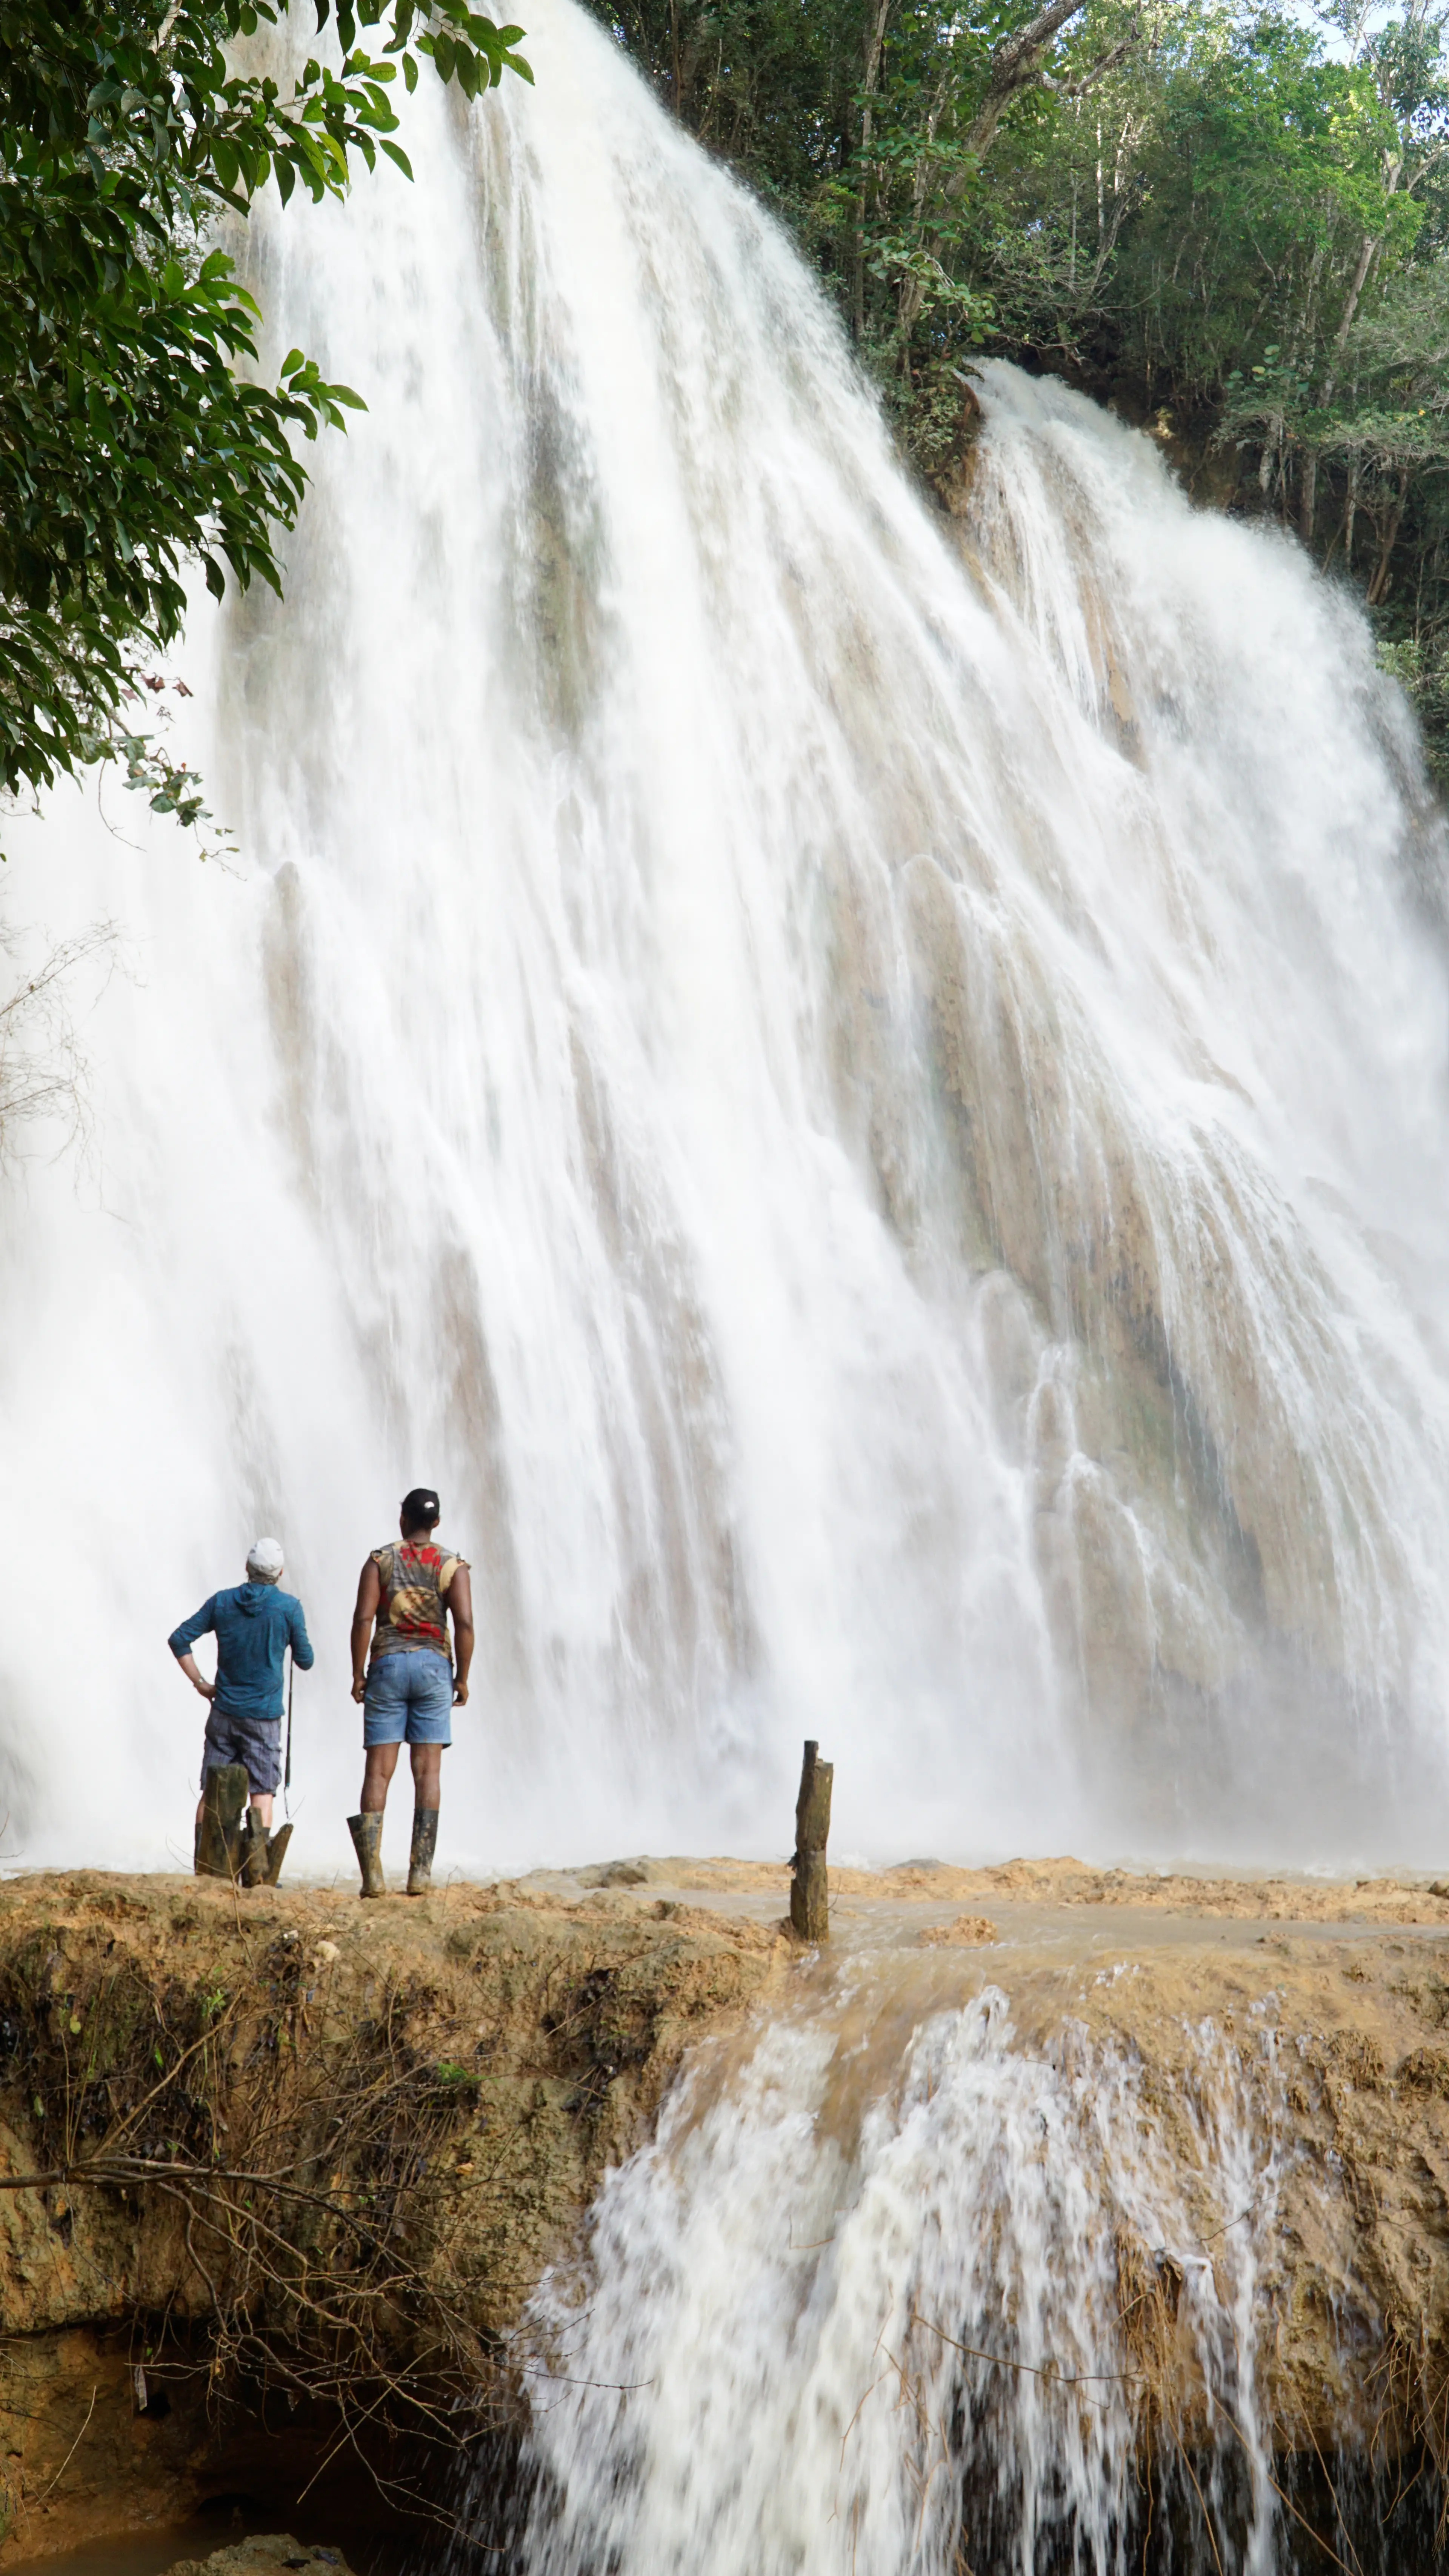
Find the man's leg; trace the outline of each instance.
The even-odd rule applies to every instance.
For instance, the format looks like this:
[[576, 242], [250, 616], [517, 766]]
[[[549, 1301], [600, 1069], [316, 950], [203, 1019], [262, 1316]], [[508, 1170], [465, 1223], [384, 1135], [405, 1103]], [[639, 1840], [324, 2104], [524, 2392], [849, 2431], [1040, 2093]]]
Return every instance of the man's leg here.
[[364, 1814], [384, 1813], [388, 1790], [398, 1759], [399, 1745], [396, 1741], [367, 1747], [365, 1754], [365, 1769], [360, 1801], [360, 1812]]
[[[442, 1744], [415, 1743], [409, 1748], [416, 1807], [436, 1812], [440, 1805], [440, 1784]], [[389, 1748], [396, 1758], [396, 1748]]]
[[408, 1730], [415, 1797], [410, 1864], [407, 1885], [409, 1896], [430, 1893], [439, 1819], [441, 1754], [451, 1739], [452, 1671], [447, 1661], [429, 1654], [417, 1656], [411, 1684]]

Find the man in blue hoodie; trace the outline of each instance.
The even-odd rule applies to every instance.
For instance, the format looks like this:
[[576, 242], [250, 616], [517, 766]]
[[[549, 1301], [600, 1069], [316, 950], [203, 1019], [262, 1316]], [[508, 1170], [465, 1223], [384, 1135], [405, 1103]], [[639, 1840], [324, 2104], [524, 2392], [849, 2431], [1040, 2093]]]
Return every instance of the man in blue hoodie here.
[[[247, 1583], [213, 1595], [169, 1637], [170, 1648], [197, 1692], [211, 1704], [204, 1735], [203, 1773], [237, 1763], [248, 1771], [254, 1834], [270, 1831], [273, 1795], [280, 1781], [284, 1654], [290, 1644], [295, 1667], [308, 1671], [315, 1660], [299, 1599], [279, 1589], [285, 1561], [278, 1541], [259, 1537], [247, 1554]], [[217, 1637], [217, 1670], [214, 1684], [201, 1674], [191, 1649], [207, 1631]], [[199, 1827], [204, 1804], [204, 1793], [196, 1815]]]

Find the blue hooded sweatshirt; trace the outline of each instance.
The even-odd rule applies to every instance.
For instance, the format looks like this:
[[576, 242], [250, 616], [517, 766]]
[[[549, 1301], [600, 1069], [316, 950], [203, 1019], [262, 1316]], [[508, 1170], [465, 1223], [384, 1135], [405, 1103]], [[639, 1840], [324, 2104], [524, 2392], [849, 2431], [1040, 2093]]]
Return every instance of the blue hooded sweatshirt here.
[[300, 1601], [272, 1585], [250, 1582], [214, 1595], [169, 1637], [169, 1646], [179, 1660], [205, 1632], [214, 1632], [218, 1642], [217, 1685], [214, 1706], [218, 1713], [260, 1721], [280, 1720], [283, 1709], [283, 1664], [285, 1648], [290, 1644], [297, 1669], [309, 1670], [315, 1661]]

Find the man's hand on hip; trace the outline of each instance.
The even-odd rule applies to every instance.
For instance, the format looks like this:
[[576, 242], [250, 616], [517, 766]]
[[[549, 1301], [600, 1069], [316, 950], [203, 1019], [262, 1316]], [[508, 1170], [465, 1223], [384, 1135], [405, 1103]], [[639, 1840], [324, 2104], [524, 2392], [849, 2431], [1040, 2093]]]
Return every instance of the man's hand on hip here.
[[206, 1702], [214, 1701], [216, 1694], [216, 1685], [199, 1676], [195, 1680], [193, 1686]]

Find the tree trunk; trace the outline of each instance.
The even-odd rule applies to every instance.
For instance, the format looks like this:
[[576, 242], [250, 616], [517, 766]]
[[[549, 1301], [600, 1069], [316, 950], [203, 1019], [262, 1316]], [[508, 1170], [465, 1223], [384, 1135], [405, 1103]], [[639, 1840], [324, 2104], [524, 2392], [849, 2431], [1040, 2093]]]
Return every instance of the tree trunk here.
[[865, 194], [868, 183], [867, 161], [874, 128], [871, 101], [878, 87], [883, 46], [892, 0], [874, 0], [872, 16], [868, 19], [864, 71], [864, 103], [862, 111], [860, 145], [862, 165], [853, 250], [852, 311], [853, 334], [858, 344], [863, 339], [865, 326]]
[[1399, 531], [1409, 488], [1410, 470], [1404, 467], [1382, 543], [1379, 560], [1366, 594], [1366, 604], [1372, 607], [1380, 604], [1387, 593], [1389, 565]]
[[[1072, 98], [1078, 98], [1127, 57], [1140, 39], [1135, 18], [1128, 35], [1099, 56], [1075, 82], [1052, 85], [1043, 69], [1043, 58], [1061, 28], [1086, 5], [1086, 0], [1049, 0], [1022, 29], [999, 43], [993, 51], [987, 89], [963, 142], [967, 158], [944, 186], [943, 197], [952, 206], [965, 191], [973, 165], [978, 167], [1011, 100], [1025, 89], [1045, 84]], [[908, 334], [920, 310], [923, 293], [918, 281], [908, 281], [900, 308], [900, 327]], [[945, 248], [944, 235], [938, 230], [929, 244], [931, 256], [940, 260]]]
[[796, 1847], [793, 1855], [790, 1918], [795, 1934], [806, 1941], [819, 1942], [829, 1937], [827, 1853], [834, 1765], [818, 1761], [818, 1741], [806, 1740], [796, 1812]]
[[[1020, 90], [1035, 83], [1042, 57], [1062, 27], [1083, 8], [1086, 0], [1049, 0], [1025, 26], [998, 44], [993, 52], [987, 89], [965, 141], [967, 149], [980, 155], [991, 141], [1007, 104]], [[965, 178], [945, 190], [948, 197], [961, 194]]]

